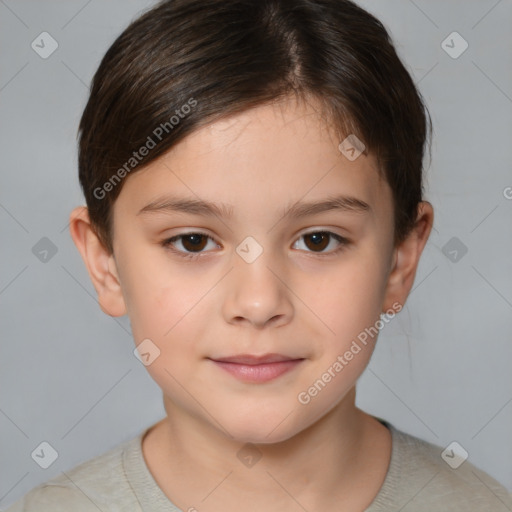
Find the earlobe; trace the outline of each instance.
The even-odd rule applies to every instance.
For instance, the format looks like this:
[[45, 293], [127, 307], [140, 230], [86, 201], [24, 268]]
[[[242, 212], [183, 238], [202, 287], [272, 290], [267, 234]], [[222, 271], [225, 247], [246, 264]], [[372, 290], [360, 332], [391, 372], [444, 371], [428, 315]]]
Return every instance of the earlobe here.
[[70, 234], [81, 255], [98, 296], [98, 301], [102, 311], [111, 316], [121, 316], [126, 314], [126, 307], [120, 283], [118, 270], [113, 254], [106, 249], [92, 228], [87, 208], [83, 206], [74, 209], [70, 215]]
[[392, 307], [393, 304], [397, 302], [403, 306], [409, 294], [415, 279], [416, 272], [422, 252], [428, 240], [433, 224], [434, 215], [432, 206], [428, 201], [424, 201], [419, 204], [417, 218], [415, 226], [409, 235], [399, 246], [394, 249], [391, 268], [387, 283], [385, 298], [383, 305], [384, 312]]

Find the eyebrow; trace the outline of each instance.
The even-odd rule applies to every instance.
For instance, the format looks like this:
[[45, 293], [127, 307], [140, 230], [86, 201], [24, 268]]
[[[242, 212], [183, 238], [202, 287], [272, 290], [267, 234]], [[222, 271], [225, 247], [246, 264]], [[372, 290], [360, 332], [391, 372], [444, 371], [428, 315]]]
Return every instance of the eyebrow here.
[[[143, 207], [136, 215], [148, 213], [185, 213], [206, 216], [215, 216], [223, 218], [232, 218], [233, 214], [233, 206], [223, 203], [215, 203], [191, 198], [169, 197], [163, 197], [155, 200]], [[355, 197], [339, 195], [340, 196], [329, 197], [322, 201], [308, 202], [298, 202], [285, 208], [282, 213], [282, 217], [296, 218], [300, 218], [334, 210], [351, 213], [366, 214], [373, 212], [371, 206], [367, 203]]]

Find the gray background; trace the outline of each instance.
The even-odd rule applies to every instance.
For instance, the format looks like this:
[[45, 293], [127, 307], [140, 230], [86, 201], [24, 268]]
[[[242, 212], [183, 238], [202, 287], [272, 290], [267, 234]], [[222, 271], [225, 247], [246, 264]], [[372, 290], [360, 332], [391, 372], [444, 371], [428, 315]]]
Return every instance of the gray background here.
[[[0, 1], [0, 127], [1, 161], [0, 218], [2, 233], [2, 263], [0, 269], [1, 332], [0, 407], [0, 507], [5, 508], [32, 487], [132, 437], [164, 415], [159, 389], [133, 354], [134, 346], [127, 317], [113, 319], [100, 311], [92, 284], [67, 229], [69, 211], [83, 202], [77, 179], [76, 129], [87, 98], [89, 82], [109, 44], [138, 13], [152, 4], [149, 0]], [[512, 490], [512, 257], [512, 201], [507, 191], [512, 185], [512, 2], [508, 0], [451, 1], [441, 0], [365, 0], [358, 3], [379, 17], [391, 32], [400, 53], [426, 100], [434, 121], [433, 159], [426, 175], [427, 198], [435, 208], [435, 226], [423, 255], [412, 292], [404, 310], [382, 330], [373, 358], [358, 384], [358, 406], [392, 422], [396, 427], [443, 447], [456, 439], [469, 453], [469, 461], [482, 468]], [[43, 440], [49, 442], [60, 454], [47, 470], [40, 468], [30, 455]], [[59, 45], [51, 56], [44, 60], [30, 46], [42, 31], [49, 32]], [[455, 30], [470, 44], [467, 50], [455, 60], [440, 45]], [[46, 236], [58, 251], [42, 262], [32, 250]], [[457, 262], [448, 252], [458, 247]], [[461, 258], [460, 247], [468, 248]]]

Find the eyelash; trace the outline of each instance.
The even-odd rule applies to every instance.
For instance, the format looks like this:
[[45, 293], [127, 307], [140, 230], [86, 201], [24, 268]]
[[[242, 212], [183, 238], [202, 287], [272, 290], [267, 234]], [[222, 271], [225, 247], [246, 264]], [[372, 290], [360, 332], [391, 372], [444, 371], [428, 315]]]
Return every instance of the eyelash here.
[[[216, 243], [214, 239], [205, 233], [198, 231], [191, 231], [166, 239], [161, 242], [161, 246], [170, 251], [187, 260], [194, 260], [200, 257], [206, 252], [186, 253], [173, 247], [172, 243], [178, 240], [191, 235], [201, 235]], [[344, 250], [350, 244], [349, 240], [333, 232], [325, 230], [318, 230], [305, 233], [300, 236], [299, 239], [309, 235], [320, 234], [328, 235], [336, 240], [340, 245], [339, 247], [326, 253], [316, 253], [312, 251], [306, 251], [321, 257], [327, 257], [335, 255]]]

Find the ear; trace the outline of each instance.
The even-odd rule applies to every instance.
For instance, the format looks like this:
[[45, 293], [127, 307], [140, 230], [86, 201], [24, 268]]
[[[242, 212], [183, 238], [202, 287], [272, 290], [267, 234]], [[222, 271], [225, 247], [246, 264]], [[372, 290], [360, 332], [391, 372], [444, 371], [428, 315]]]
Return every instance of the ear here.
[[383, 304], [383, 314], [390, 309], [394, 309], [393, 304], [398, 303], [403, 307], [413, 285], [420, 257], [429, 237], [433, 225], [434, 215], [432, 206], [428, 201], [419, 202], [417, 219], [414, 227], [410, 234], [401, 244], [394, 248], [394, 251]]
[[81, 255], [98, 296], [98, 302], [103, 312], [111, 316], [121, 316], [126, 314], [126, 307], [119, 280], [117, 266], [113, 255], [108, 252], [92, 228], [87, 208], [83, 206], [75, 208], [71, 213], [69, 218], [70, 226], [70, 234]]

